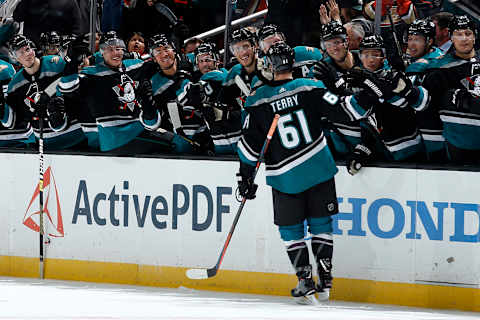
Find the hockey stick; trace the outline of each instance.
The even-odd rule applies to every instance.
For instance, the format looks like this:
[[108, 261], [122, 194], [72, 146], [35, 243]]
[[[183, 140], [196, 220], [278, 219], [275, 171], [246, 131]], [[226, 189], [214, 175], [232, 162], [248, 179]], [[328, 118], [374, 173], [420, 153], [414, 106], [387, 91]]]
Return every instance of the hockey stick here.
[[246, 84], [243, 80], [239, 75], [236, 75], [234, 79], [234, 80], [236, 84], [242, 92], [244, 95], [249, 96], [251, 92], [250, 91], [250, 90]]
[[[41, 110], [38, 116], [39, 126], [39, 203], [40, 207], [39, 212], [40, 217], [39, 218], [39, 265], [40, 279], [44, 279], [44, 258], [45, 254], [44, 241], [45, 230], [44, 230], [43, 207], [44, 203], [43, 199], [44, 181], [44, 164], [43, 131], [43, 122], [44, 116]], [[44, 91], [50, 98], [55, 94], [57, 85], [60, 81], [60, 78], [58, 78], [49, 85]]]
[[97, 4], [97, 0], [90, 0], [90, 11], [89, 38], [89, 48], [92, 55], [95, 53], [96, 31], [97, 29], [97, 17], [98, 13]]
[[387, 8], [387, 16], [389, 20], [391, 28], [391, 29], [395, 43], [395, 44], [399, 58], [402, 62], [404, 69], [406, 68], [405, 63], [405, 62], [403, 59], [403, 51], [400, 44], [396, 31], [396, 27], [394, 25], [393, 19], [391, 15], [390, 8]]
[[[188, 278], [193, 279], [207, 279], [212, 277], [216, 275], [220, 267], [233, 234], [239, 219], [241, 213], [243, 209], [247, 199], [243, 197], [240, 204], [229, 232], [226, 240], [221, 251], [217, 262], [215, 266], [209, 269], [195, 268], [187, 270], [186, 274]], [[263, 145], [253, 173], [252, 180], [254, 181], [260, 166], [268, 149], [271, 140], [277, 126], [278, 121], [280, 116], [276, 114], [273, 120]]]

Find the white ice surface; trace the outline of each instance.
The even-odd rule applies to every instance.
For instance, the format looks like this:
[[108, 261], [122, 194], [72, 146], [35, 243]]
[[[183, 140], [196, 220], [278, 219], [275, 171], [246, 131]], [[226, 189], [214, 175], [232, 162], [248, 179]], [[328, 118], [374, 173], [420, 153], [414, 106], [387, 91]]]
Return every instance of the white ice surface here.
[[183, 319], [187, 320], [214, 319], [219, 320], [246, 319], [331, 320], [441, 320], [480, 319], [480, 314], [463, 312], [412, 308], [341, 302], [337, 301], [315, 306], [304, 306], [295, 304], [291, 298], [255, 295], [198, 291], [185, 288], [169, 289], [119, 285], [97, 284], [79, 282], [25, 279], [0, 277], [0, 319], [46, 319], [50, 320], [65, 319], [106, 320]]

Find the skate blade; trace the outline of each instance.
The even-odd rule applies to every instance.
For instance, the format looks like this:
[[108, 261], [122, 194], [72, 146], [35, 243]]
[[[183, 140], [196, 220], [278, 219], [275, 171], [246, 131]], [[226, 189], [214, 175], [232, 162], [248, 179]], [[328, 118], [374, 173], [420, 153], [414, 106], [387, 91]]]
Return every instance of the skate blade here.
[[324, 302], [329, 301], [329, 291], [331, 290], [326, 289], [325, 290], [321, 292], [317, 292], [317, 300], [321, 302]]
[[316, 299], [314, 294], [312, 294], [310, 295], [298, 297], [294, 297], [294, 299], [297, 304], [304, 305], [317, 305], [318, 303], [317, 299]]

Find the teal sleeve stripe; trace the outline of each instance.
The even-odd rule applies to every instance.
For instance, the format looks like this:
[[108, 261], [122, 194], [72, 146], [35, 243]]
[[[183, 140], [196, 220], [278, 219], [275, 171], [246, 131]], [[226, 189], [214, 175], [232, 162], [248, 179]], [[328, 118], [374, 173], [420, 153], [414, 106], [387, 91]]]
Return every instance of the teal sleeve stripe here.
[[256, 165], [256, 162], [248, 159], [246, 157], [240, 149], [241, 148], [237, 148], [237, 152], [239, 156], [241, 162], [249, 165], [254, 166]]

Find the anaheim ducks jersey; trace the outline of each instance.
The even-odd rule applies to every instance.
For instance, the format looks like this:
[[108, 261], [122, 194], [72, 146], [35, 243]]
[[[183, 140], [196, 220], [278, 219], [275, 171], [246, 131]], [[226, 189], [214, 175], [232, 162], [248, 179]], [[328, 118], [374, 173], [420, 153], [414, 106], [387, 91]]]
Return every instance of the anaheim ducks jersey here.
[[[214, 147], [215, 154], [236, 154], [236, 146], [241, 134], [241, 115], [239, 107], [236, 105], [233, 106], [225, 104], [221, 107], [223, 112], [221, 119], [205, 117], [209, 125], [210, 133]], [[223, 102], [223, 84], [228, 74], [227, 70], [222, 68], [222, 69], [212, 71], [202, 75], [200, 79], [204, 83], [205, 89], [205, 93], [208, 98], [208, 102]]]
[[[415, 110], [415, 117], [417, 126], [420, 132], [424, 147], [428, 157], [430, 153], [437, 152], [445, 149], [445, 140], [443, 136], [443, 126], [438, 113], [434, 108], [427, 108], [422, 110], [417, 108]], [[406, 74], [415, 86], [422, 86], [428, 70], [435, 66], [437, 64], [436, 60], [443, 56], [443, 52], [439, 48], [434, 48], [434, 50], [411, 63], [406, 69]], [[433, 95], [434, 99], [433, 103], [437, 103], [435, 96], [437, 95]]]
[[[341, 155], [345, 155], [351, 152], [351, 146], [355, 146], [362, 143], [362, 133], [364, 132], [359, 122], [346, 122], [336, 121], [331, 125], [336, 129], [329, 130], [328, 134], [331, 142], [331, 146], [335, 151], [336, 154]], [[347, 84], [345, 95], [349, 95], [359, 93], [362, 89], [356, 86], [348, 74], [348, 71], [341, 68], [327, 55], [322, 59], [334, 67], [339, 77], [345, 77]], [[352, 51], [353, 59], [353, 67], [362, 68], [361, 61], [358, 54]], [[310, 69], [309, 77], [313, 77]]]
[[[240, 157], [242, 167], [255, 165], [275, 113], [280, 115], [277, 128], [272, 138], [268, 152], [265, 156], [267, 184], [282, 192], [294, 194], [299, 193], [317, 184], [331, 179], [338, 171], [326, 141], [322, 124], [322, 118], [327, 117], [334, 121], [353, 121], [364, 117], [368, 114], [359, 104], [355, 96], [339, 97], [329, 92], [321, 81], [310, 79], [297, 79], [274, 82], [261, 87], [248, 97], [245, 106], [246, 115], [242, 130], [243, 134], [238, 144], [238, 153]], [[241, 170], [245, 173], [249, 169]]]
[[[473, 57], [469, 59], [463, 59], [456, 56], [455, 53], [450, 53], [429, 61], [429, 66], [422, 84], [428, 91], [436, 94], [432, 94], [432, 100], [429, 106], [425, 110], [427, 114], [435, 114], [437, 121], [439, 117], [438, 109], [448, 103], [447, 97], [444, 93], [451, 89], [464, 89], [468, 91], [480, 91], [480, 54], [478, 53]], [[450, 123], [455, 126], [456, 123], [467, 124], [471, 119], [462, 114], [458, 117], [453, 115], [450, 117], [445, 117], [441, 119], [441, 124], [444, 130], [446, 124]], [[435, 132], [437, 137], [439, 132]], [[445, 135], [443, 131], [443, 139]]]
[[82, 106], [83, 112], [88, 112], [82, 120], [84, 128], [89, 128], [89, 144], [94, 144], [97, 139], [101, 151], [108, 151], [123, 146], [138, 136], [145, 128], [153, 130], [159, 126], [160, 116], [150, 120], [140, 118], [140, 103], [136, 93], [141, 79], [149, 79], [152, 72], [150, 64], [145, 64], [140, 60], [123, 60], [121, 67], [117, 69], [109, 68], [103, 61], [93, 66], [84, 68], [79, 74], [70, 75], [62, 80], [59, 86], [62, 92], [78, 101], [77, 106]]
[[443, 134], [447, 142], [458, 148], [468, 150], [480, 150], [480, 80], [478, 80], [478, 91], [464, 89], [450, 89], [444, 94], [438, 107], [438, 112], [443, 123]]
[[[1, 121], [0, 126], [0, 147], [22, 146], [21, 142], [11, 137], [12, 131], [6, 128], [1, 124], [5, 122], [8, 126], [8, 122], [14, 119], [10, 117], [14, 115], [11, 114], [5, 105], [0, 105], [0, 107], [5, 109], [4, 117]], [[2, 92], [1, 93], [5, 98], [7, 94], [8, 89], [8, 85], [12, 79], [15, 74], [15, 70], [11, 64], [0, 59], [0, 83]]]
[[[12, 138], [22, 140], [30, 141], [34, 140], [34, 136], [39, 137], [39, 125], [38, 120], [34, 120], [34, 107], [33, 102], [37, 94], [43, 91], [56, 80], [60, 78], [65, 67], [65, 62], [60, 56], [45, 56], [40, 58], [40, 67], [36, 74], [30, 75], [23, 68], [17, 72], [9, 84], [8, 88], [6, 101], [12, 115], [12, 121], [6, 125], [12, 129]], [[67, 116], [64, 123], [59, 128], [54, 128], [44, 125], [43, 134], [45, 147], [49, 149], [64, 149], [77, 144], [85, 139], [83, 133], [76, 117], [67, 109]]]
[[166, 75], [161, 72], [157, 72], [151, 79], [153, 95], [156, 105], [164, 119], [162, 122], [161, 127], [167, 130], [172, 131], [186, 137], [191, 138], [195, 135], [206, 131], [206, 126], [201, 116], [195, 112], [195, 107], [190, 103], [188, 92], [192, 83], [186, 78], [175, 76], [171, 77]]

